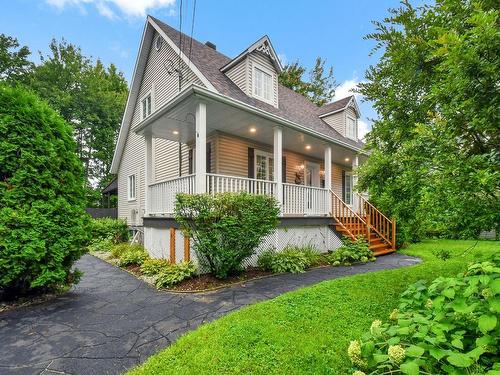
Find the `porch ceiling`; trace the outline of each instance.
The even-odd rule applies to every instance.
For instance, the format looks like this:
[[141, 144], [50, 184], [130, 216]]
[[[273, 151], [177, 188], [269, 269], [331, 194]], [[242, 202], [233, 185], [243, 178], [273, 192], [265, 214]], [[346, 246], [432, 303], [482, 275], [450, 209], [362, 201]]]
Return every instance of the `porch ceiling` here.
[[[207, 128], [207, 134], [218, 131], [267, 145], [273, 145], [274, 127], [280, 125], [283, 129], [283, 148], [292, 151], [322, 160], [327, 142], [308, 134], [283, 126], [257, 115], [215, 100], [204, 100], [207, 105], [207, 114], [206, 118]], [[150, 131], [153, 137], [166, 139], [183, 143], [195, 142], [195, 110], [198, 99], [193, 94], [167, 111], [163, 111], [153, 118], [147, 126], [142, 126], [139, 135]], [[345, 147], [332, 143], [332, 161], [337, 164], [349, 166], [356, 152]], [[365, 156], [361, 155], [360, 163], [364, 161]]]

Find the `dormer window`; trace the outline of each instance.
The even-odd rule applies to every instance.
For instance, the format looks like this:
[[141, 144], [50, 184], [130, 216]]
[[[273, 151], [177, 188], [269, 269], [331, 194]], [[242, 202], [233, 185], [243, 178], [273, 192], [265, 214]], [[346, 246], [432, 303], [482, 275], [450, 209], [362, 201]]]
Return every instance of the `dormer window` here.
[[346, 137], [356, 140], [357, 138], [357, 122], [355, 118], [348, 116], [347, 115], [346, 130]]
[[254, 95], [259, 98], [267, 102], [273, 103], [272, 102], [273, 82], [273, 78], [271, 74], [263, 70], [258, 67], [254, 67], [254, 80], [253, 84], [254, 88]]
[[142, 114], [142, 118], [143, 120], [151, 114], [152, 110], [152, 104], [151, 93], [148, 93], [141, 101]]

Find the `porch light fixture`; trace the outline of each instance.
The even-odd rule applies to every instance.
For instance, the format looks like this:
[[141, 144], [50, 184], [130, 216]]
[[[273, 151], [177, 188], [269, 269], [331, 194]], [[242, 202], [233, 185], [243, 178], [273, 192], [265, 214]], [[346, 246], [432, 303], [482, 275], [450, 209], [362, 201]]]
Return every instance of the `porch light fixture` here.
[[349, 158], [345, 158], [345, 161], [348, 162], [351, 160]]
[[252, 127], [249, 129], [250, 133], [256, 133], [256, 128], [254, 127]]
[[178, 135], [180, 133], [176, 130], [174, 130], [173, 133], [174, 135]]
[[311, 145], [307, 145], [305, 146], [306, 150], [310, 150], [311, 149]]

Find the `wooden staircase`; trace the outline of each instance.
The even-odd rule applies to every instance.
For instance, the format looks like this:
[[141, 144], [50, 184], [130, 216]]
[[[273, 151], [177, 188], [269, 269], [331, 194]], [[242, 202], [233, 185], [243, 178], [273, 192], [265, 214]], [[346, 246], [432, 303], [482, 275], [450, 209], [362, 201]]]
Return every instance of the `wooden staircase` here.
[[357, 213], [331, 190], [332, 200], [332, 216], [335, 221], [334, 227], [336, 231], [340, 233], [344, 236], [355, 240], [362, 236], [366, 238], [369, 244], [369, 247], [373, 252], [375, 256], [388, 254], [396, 251], [396, 224], [395, 220], [390, 220], [377, 209], [361, 195], [357, 193], [358, 205]]

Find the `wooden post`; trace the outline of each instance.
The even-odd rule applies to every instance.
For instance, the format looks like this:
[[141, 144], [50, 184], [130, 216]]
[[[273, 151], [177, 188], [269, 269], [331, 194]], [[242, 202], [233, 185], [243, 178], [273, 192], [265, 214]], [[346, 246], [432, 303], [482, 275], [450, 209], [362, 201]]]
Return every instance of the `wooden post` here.
[[184, 236], [184, 261], [190, 261], [190, 239], [188, 236]]
[[392, 250], [395, 251], [396, 251], [396, 221], [393, 217], [392, 222]]
[[169, 257], [170, 263], [174, 264], [176, 263], [175, 250], [175, 230], [172, 226], [170, 229], [170, 259]]
[[367, 229], [367, 237], [368, 245], [370, 245], [371, 236], [370, 233], [370, 228], [371, 224], [370, 220], [370, 216], [368, 213], [366, 217]]

